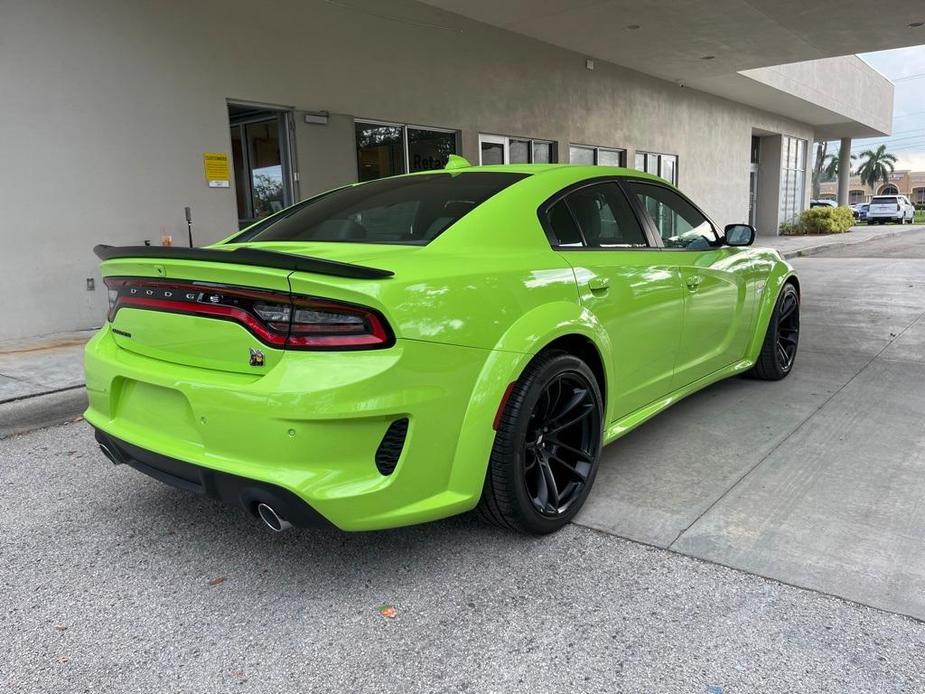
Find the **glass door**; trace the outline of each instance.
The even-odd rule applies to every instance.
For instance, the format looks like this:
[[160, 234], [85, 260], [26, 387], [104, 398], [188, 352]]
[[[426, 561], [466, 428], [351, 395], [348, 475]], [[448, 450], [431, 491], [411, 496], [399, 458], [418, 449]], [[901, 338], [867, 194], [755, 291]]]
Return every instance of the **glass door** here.
[[277, 111], [261, 111], [245, 107], [229, 106], [231, 145], [239, 228], [243, 228], [280, 210], [294, 203], [293, 177], [291, 163], [289, 129], [290, 113]]

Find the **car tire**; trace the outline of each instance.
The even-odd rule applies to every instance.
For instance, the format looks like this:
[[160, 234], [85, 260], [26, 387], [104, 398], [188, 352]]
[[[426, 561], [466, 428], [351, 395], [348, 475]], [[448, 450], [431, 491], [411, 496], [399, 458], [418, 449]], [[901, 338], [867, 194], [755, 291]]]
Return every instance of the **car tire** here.
[[751, 378], [774, 381], [783, 379], [791, 372], [795, 361], [799, 340], [799, 328], [800, 296], [794, 284], [788, 283], [782, 287], [769, 322], [758, 359], [753, 367], [745, 375]]
[[[529, 534], [540, 535], [555, 532], [565, 525], [577, 514], [587, 497], [597, 472], [603, 436], [603, 401], [597, 379], [584, 361], [562, 350], [541, 352], [527, 367], [512, 387], [499, 421], [477, 512], [486, 521], [503, 528]], [[574, 423], [556, 429], [552, 428], [574, 419]]]

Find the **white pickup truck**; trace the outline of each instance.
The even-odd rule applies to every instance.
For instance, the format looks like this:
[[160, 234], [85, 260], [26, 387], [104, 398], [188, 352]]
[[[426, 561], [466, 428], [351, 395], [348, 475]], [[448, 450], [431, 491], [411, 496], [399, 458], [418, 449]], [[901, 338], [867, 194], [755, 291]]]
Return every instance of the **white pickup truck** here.
[[867, 214], [867, 224], [894, 222], [902, 224], [914, 222], [915, 208], [905, 195], [882, 195], [872, 197]]

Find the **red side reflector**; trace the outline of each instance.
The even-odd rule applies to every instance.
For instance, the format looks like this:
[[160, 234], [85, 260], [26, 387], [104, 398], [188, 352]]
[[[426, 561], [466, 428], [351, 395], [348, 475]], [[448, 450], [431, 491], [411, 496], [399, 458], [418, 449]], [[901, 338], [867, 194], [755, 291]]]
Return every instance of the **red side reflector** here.
[[493, 430], [497, 431], [505, 408], [516, 384], [516, 380], [508, 385], [500, 401], [493, 423]]

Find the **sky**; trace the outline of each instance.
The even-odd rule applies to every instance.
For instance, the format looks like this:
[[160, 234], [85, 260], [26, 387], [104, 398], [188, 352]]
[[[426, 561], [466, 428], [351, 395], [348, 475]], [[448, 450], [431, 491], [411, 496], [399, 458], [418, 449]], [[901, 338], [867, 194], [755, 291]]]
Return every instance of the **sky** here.
[[852, 141], [852, 153], [859, 153], [867, 149], [874, 149], [881, 144], [887, 144], [887, 150], [898, 158], [896, 170], [910, 169], [914, 171], [925, 171], [925, 44], [912, 47], [861, 54], [861, 58], [895, 83], [893, 130], [892, 136]]

